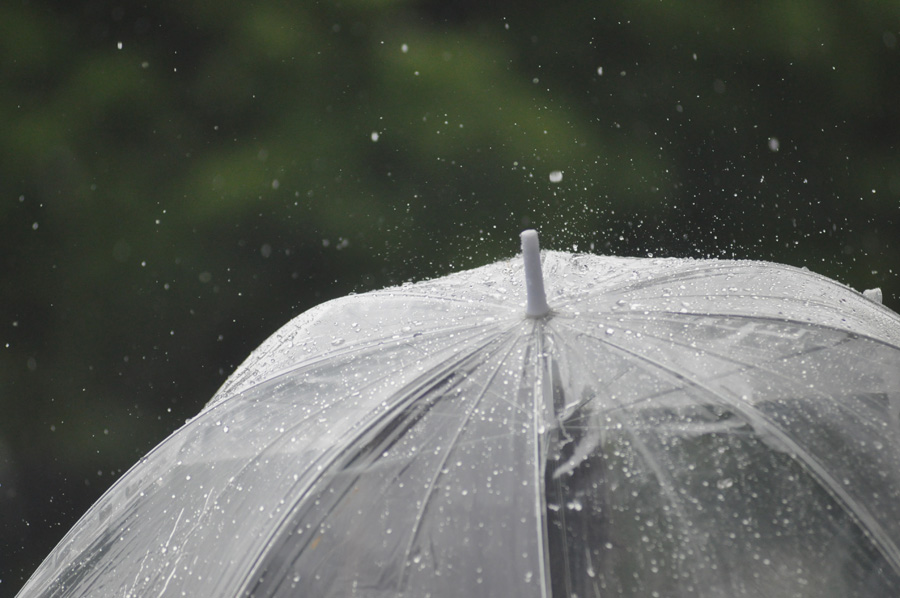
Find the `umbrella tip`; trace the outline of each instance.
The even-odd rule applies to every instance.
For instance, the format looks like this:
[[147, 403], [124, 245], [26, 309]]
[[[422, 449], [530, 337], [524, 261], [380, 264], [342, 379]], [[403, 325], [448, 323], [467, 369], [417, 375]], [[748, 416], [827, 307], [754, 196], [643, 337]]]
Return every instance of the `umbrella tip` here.
[[520, 234], [524, 265], [527, 298], [526, 307], [526, 316], [536, 318], [545, 316], [550, 310], [546, 300], [546, 296], [544, 288], [538, 234], [536, 230], [530, 229], [524, 231]]

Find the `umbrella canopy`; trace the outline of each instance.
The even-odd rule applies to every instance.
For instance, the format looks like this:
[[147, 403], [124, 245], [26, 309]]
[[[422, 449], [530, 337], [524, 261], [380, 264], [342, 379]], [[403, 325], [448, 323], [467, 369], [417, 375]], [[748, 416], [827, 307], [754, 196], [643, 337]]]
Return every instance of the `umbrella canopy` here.
[[23, 589], [20, 596], [621, 596], [870, 596], [900, 593], [900, 317], [850, 289], [804, 270], [763, 262], [626, 258], [544, 252], [545, 301], [534, 233], [523, 235], [526, 263], [518, 258], [432, 280], [334, 300], [302, 314], [281, 328], [245, 361], [199, 414], [148, 454], [116, 483], [66, 536]]

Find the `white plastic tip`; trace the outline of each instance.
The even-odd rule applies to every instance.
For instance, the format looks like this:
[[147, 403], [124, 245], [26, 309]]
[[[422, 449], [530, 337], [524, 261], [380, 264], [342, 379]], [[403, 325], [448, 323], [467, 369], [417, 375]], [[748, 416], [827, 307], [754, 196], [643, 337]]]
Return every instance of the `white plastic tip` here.
[[863, 291], [863, 295], [868, 299], [874, 302], [879, 304], [883, 304], [883, 293], [880, 287]]
[[520, 234], [522, 246], [527, 297], [526, 308], [526, 316], [536, 318], [542, 317], [548, 314], [550, 309], [547, 303], [543, 280], [538, 234], [536, 230], [529, 229], [524, 231]]

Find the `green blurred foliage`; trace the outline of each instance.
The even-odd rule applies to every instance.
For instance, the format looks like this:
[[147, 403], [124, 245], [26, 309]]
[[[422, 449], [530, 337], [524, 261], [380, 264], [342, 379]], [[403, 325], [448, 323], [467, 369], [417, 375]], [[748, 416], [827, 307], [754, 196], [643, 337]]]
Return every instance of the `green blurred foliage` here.
[[103, 0], [80, 3], [13, 0], [0, 5], [0, 217], [3, 249], [0, 377], [0, 594], [13, 594], [67, 529], [117, 476], [200, 407], [235, 366], [278, 325], [318, 302], [347, 293], [448, 273], [515, 254], [520, 229], [537, 225], [547, 247], [637, 255], [715, 256], [772, 260], [808, 267], [857, 288], [883, 287], [889, 307], [898, 307], [900, 140], [900, 5], [894, 2], [755, 2], [594, 1], [479, 3], [463, 0], [223, 3], [166, 1], [139, 6]]

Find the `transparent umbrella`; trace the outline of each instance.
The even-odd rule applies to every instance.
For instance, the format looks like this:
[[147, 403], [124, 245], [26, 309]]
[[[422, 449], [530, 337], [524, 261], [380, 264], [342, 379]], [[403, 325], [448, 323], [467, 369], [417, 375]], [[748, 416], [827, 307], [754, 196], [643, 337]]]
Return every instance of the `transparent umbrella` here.
[[[804, 270], [762, 262], [625, 258], [538, 251], [536, 232], [523, 234], [523, 257], [433, 280], [330, 301], [296, 317], [257, 349], [198, 414], [128, 471], [75, 526], [30, 579], [20, 596], [644, 596], [900, 596], [900, 317], [850, 289]], [[548, 292], [542, 291], [541, 256]]]

